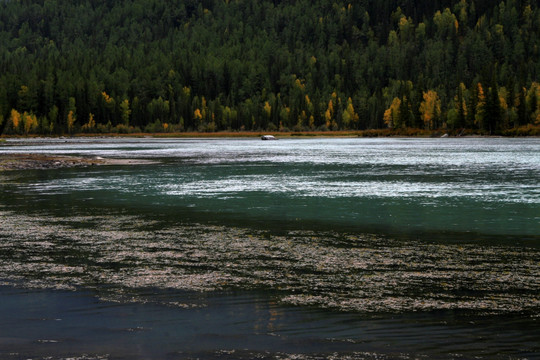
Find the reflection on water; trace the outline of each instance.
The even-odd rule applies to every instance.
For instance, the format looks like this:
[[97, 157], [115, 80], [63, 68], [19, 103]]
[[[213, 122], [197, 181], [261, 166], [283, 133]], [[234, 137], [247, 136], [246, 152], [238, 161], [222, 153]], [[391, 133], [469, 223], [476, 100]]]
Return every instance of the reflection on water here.
[[[71, 359], [305, 359], [341, 358], [346, 359], [474, 358], [533, 358], [538, 351], [538, 329], [529, 327], [511, 317], [498, 317], [496, 324], [484, 317], [464, 316], [449, 311], [426, 314], [420, 313], [389, 316], [361, 316], [356, 314], [324, 312], [319, 310], [284, 306], [267, 301], [268, 294], [253, 292], [248, 294], [231, 292], [199, 293], [152, 290], [153, 297], [177, 297], [205, 305], [196, 309], [168, 307], [155, 303], [115, 303], [99, 301], [88, 292], [76, 292], [25, 290], [0, 287], [0, 294], [5, 301], [2, 306], [3, 326], [0, 330], [0, 357], [4, 359], [34, 358]], [[514, 346], [519, 338], [519, 349]]]
[[385, 139], [381, 140], [343, 139], [282, 140], [270, 143], [251, 140], [219, 140], [79, 139], [67, 142], [47, 139], [36, 142], [25, 140], [0, 146], [0, 152], [38, 152], [68, 155], [158, 159], [158, 164], [9, 172], [0, 173], [0, 264], [1, 318], [9, 319], [9, 330], [0, 333], [0, 357], [6, 357], [17, 343], [14, 358], [36, 356], [114, 358], [326, 358], [335, 353], [337, 358], [485, 357], [529, 357], [537, 352], [540, 275], [540, 142], [536, 139]]

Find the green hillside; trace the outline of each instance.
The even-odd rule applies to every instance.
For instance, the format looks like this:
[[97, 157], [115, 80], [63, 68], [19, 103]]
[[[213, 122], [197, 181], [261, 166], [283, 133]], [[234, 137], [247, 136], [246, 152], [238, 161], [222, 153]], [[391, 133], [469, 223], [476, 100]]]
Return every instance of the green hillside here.
[[464, 128], [485, 134], [537, 132], [540, 125], [540, 11], [537, 1], [445, 0], [433, 1], [391, 0], [336, 1], [188, 0], [59, 1], [55, 0], [28, 1], [0, 0], [0, 134], [40, 134], [246, 130], [342, 130], [392, 128], [446, 129], [457, 132]]

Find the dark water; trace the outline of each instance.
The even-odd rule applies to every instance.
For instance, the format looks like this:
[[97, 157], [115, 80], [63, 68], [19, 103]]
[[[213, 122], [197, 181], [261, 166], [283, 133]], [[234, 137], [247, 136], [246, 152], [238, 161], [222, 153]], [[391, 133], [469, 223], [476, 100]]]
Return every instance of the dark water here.
[[10, 141], [0, 147], [1, 153], [24, 152], [156, 160], [154, 164], [0, 172], [0, 317], [7, 326], [0, 327], [0, 358], [336, 358], [538, 358], [540, 333], [538, 325], [540, 305], [540, 139], [290, 139], [268, 142], [251, 139], [193, 140], [122, 139], [79, 139], [69, 140]]

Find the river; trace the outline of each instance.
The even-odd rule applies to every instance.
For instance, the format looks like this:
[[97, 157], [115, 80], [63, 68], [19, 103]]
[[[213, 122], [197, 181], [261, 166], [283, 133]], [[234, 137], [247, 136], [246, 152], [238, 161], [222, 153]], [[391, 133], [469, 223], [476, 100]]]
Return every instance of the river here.
[[540, 139], [468, 138], [422, 139], [292, 138], [269, 141], [254, 139], [221, 139], [83, 138], [79, 139], [16, 139], [0, 144], [0, 154], [24, 153], [149, 160], [136, 164], [0, 172], [0, 319], [0, 358], [150, 359], [349, 358], [385, 359], [404, 358], [536, 358], [540, 352]]

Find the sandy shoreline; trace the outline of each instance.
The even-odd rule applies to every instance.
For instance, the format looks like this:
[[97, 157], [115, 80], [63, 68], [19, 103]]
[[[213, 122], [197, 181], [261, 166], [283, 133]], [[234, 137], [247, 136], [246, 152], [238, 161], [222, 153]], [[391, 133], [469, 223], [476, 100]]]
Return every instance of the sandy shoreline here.
[[22, 154], [0, 154], [0, 171], [38, 169], [52, 169], [74, 167], [83, 167], [109, 165], [135, 165], [156, 163], [156, 161], [140, 159], [116, 159], [96, 157], [66, 156], [62, 155], [30, 154], [20, 153]]

